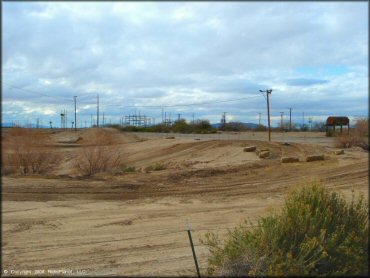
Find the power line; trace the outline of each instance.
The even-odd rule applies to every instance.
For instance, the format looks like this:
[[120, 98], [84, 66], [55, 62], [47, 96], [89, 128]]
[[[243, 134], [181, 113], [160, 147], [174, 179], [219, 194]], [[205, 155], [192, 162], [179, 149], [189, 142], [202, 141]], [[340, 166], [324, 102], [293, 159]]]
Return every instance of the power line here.
[[54, 98], [59, 100], [62, 99], [67, 101], [71, 101], [72, 100], [62, 97], [56, 96], [52, 96], [37, 92], [36, 92], [32, 90], [26, 89], [16, 86], [5, 83], [4, 84], [12, 88], [20, 90], [33, 94], [46, 97]]
[[[223, 103], [236, 101], [248, 99], [258, 97], [258, 95], [254, 95], [254, 96], [245, 97], [243, 98], [224, 100], [208, 102], [192, 103], [185, 104], [165, 105], [136, 105], [124, 106], [121, 104], [104, 104], [104, 106], [115, 106], [125, 108], [139, 107], [146, 108], [152, 108], [173, 107], [185, 107], [189, 106], [206, 105], [218, 103]], [[41, 96], [53, 98], [58, 100], [62, 99], [66, 101], [72, 101], [68, 98], [66, 98], [57, 96], [53, 96], [33, 91], [33, 90], [26, 89], [16, 86], [4, 83], [6, 85], [13, 88], [27, 92], [33, 94]], [[93, 104], [91, 103], [81, 102], [87, 104]]]
[[246, 97], [242, 98], [225, 100], [208, 102], [194, 103], [184, 104], [166, 105], [137, 105], [125, 106], [118, 104], [105, 104], [105, 106], [116, 106], [124, 108], [136, 107], [153, 108], [172, 107], [183, 107], [190, 106], [205, 105], [217, 103], [222, 103], [235, 101], [259, 97], [259, 95], [253, 95], [255, 96]]

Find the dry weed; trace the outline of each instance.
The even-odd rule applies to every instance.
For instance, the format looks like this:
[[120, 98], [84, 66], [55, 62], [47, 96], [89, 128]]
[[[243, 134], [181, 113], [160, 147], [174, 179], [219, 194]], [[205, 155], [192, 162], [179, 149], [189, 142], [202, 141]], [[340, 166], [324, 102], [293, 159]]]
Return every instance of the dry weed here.
[[3, 151], [3, 161], [2, 166], [3, 174], [14, 174], [14, 173], [23, 175], [32, 174], [43, 174], [48, 172], [58, 165], [60, 160], [60, 156], [49, 149], [46, 146], [48, 142], [48, 138], [46, 134], [39, 130], [33, 130], [21, 128], [12, 128], [7, 135], [6, 149], [6, 153]]
[[110, 148], [106, 146], [94, 146], [92, 147], [83, 147], [80, 152], [79, 152], [74, 164], [75, 167], [79, 173], [85, 176], [92, 176], [95, 174], [105, 172], [112, 172], [120, 168], [121, 162], [121, 156], [119, 152], [115, 149]]
[[369, 150], [369, 141], [368, 143], [369, 137], [369, 132], [368, 134], [369, 128], [369, 123], [368, 119], [364, 118], [361, 118], [356, 120], [355, 128], [351, 130], [349, 134], [338, 134], [335, 139], [335, 143], [336, 147], [345, 148], [350, 148], [354, 146], [356, 146], [360, 147], [365, 150]]

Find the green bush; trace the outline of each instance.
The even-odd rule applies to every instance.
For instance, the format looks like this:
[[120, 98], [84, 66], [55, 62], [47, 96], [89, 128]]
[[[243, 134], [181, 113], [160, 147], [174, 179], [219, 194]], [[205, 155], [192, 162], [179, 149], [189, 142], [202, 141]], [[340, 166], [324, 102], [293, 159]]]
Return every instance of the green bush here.
[[136, 168], [133, 166], [127, 166], [123, 168], [123, 172], [127, 173], [136, 172]]
[[314, 275], [368, 275], [368, 208], [362, 195], [356, 201], [353, 195], [351, 202], [346, 202], [338, 193], [330, 192], [321, 185], [314, 184], [305, 186], [292, 192], [288, 197], [281, 212], [260, 219], [257, 226], [253, 226], [249, 229], [244, 225], [231, 230], [222, 242], [215, 233], [207, 233], [202, 242], [208, 245], [211, 254], [208, 260], [208, 274], [215, 274], [239, 276], [254, 275]]
[[176, 133], [189, 133], [191, 130], [191, 126], [187, 123], [185, 119], [181, 119], [177, 121], [172, 125], [172, 131]]

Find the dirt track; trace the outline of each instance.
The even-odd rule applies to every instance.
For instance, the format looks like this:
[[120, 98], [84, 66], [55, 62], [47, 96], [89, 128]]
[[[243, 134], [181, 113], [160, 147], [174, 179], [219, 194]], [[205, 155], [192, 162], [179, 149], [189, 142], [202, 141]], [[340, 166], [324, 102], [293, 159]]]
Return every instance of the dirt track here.
[[[294, 143], [287, 145], [278, 142], [248, 141], [209, 141], [186, 138], [167, 139], [159, 138], [144, 140], [131, 134], [124, 134], [111, 130], [116, 148], [122, 151], [126, 166], [135, 166], [137, 172], [114, 175], [99, 175], [91, 179], [76, 177], [71, 165], [75, 151], [84, 142], [88, 144], [86, 132], [82, 131], [78, 134], [68, 133], [51, 134], [51, 142], [56, 151], [64, 153], [63, 165], [48, 176], [3, 177], [3, 269], [24, 270], [49, 269], [84, 270], [91, 275], [196, 275], [185, 227], [186, 220], [190, 222], [202, 273], [205, 273], [207, 249], [198, 241], [208, 231], [215, 231], [221, 234], [248, 218], [254, 221], [260, 216], [267, 214], [269, 210], [279, 208], [287, 191], [308, 181], [318, 180], [334, 190], [342, 192], [348, 198], [351, 194], [351, 189], [368, 194], [368, 153], [356, 148], [345, 150], [345, 154], [336, 156], [332, 154], [333, 147], [330, 143], [310, 144], [308, 137], [306, 144]], [[254, 145], [258, 148], [269, 148], [271, 153], [269, 159], [260, 159], [253, 153], [243, 152], [243, 146]], [[299, 157], [299, 163], [280, 164], [280, 156], [293, 155]], [[310, 154], [325, 154], [325, 161], [304, 162], [305, 157]], [[147, 172], [145, 168], [156, 163], [163, 163], [165, 170]], [[77, 143], [73, 143], [77, 136], [84, 138]]]

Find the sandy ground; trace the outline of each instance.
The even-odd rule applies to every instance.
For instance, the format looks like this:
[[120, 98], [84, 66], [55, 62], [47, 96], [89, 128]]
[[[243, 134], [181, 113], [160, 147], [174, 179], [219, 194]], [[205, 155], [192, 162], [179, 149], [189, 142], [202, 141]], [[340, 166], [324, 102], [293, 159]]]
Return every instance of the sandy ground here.
[[[125, 165], [135, 167], [136, 172], [120, 174], [100, 174], [93, 178], [78, 177], [72, 166], [75, 155], [82, 146], [91, 144], [92, 131], [83, 130], [76, 133], [67, 131], [50, 134], [50, 148], [64, 156], [61, 166], [47, 176], [2, 176], [2, 241], [2, 270], [12, 271], [28, 270], [34, 274], [36, 270], [51, 271], [73, 271], [72, 274], [104, 275], [124, 275], [165, 276], [196, 275], [194, 264], [185, 225], [189, 221], [202, 274], [206, 272], [208, 250], [200, 241], [208, 230], [222, 235], [248, 218], [255, 223], [258, 218], [281, 206], [288, 191], [309, 181], [320, 181], [330, 189], [340, 192], [350, 199], [351, 191], [361, 192], [368, 196], [368, 153], [358, 148], [346, 149], [344, 155], [332, 155], [334, 148], [331, 140], [319, 134], [284, 134], [284, 140], [269, 143], [257, 139], [267, 134], [221, 134], [220, 139], [197, 136], [178, 136], [174, 139], [166, 139], [160, 135], [141, 136], [109, 130], [114, 148], [121, 152]], [[270, 149], [271, 155], [266, 159], [259, 159], [255, 153], [243, 152], [243, 147], [250, 145]], [[299, 163], [280, 164], [280, 157], [289, 155], [299, 156]], [[325, 154], [325, 161], [304, 162], [306, 156], [312, 154]], [[160, 171], [146, 171], [147, 166], [162, 164], [165, 169]], [[257, 138], [248, 140], [232, 138], [238, 136]], [[290, 142], [287, 146], [281, 142]]]

